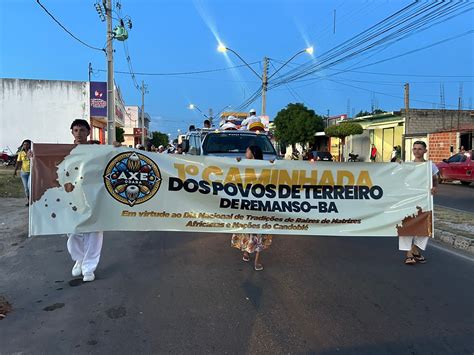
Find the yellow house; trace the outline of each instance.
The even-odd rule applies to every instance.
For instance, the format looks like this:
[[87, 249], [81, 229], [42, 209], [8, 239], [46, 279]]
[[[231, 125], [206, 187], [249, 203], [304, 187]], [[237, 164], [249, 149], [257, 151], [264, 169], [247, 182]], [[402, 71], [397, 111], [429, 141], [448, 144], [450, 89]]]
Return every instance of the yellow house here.
[[[388, 112], [379, 114], [354, 118], [349, 121], [360, 124], [364, 130], [364, 134], [346, 137], [346, 147], [344, 155], [347, 158], [349, 152], [359, 154], [361, 161], [370, 161], [370, 154], [372, 143], [377, 148], [376, 162], [390, 162], [392, 152], [395, 146], [403, 146], [403, 137], [405, 130], [405, 121], [400, 112]], [[333, 149], [337, 149], [337, 145], [332, 143], [338, 139], [331, 138], [331, 154]]]

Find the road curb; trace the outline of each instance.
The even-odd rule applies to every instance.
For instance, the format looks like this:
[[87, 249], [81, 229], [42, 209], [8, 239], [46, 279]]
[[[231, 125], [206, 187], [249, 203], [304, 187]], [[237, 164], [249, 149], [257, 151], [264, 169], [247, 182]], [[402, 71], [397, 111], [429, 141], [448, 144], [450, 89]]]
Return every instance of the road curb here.
[[434, 239], [435, 239], [454, 248], [466, 251], [470, 254], [474, 255], [474, 239], [470, 239], [465, 237], [459, 236], [449, 232], [439, 229], [435, 228]]

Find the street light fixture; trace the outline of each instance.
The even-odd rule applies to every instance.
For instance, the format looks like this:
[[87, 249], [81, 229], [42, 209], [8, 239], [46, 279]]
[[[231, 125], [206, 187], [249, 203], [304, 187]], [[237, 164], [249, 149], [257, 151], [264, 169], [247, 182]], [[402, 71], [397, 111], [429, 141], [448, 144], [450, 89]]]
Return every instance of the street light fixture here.
[[224, 53], [227, 51], [229, 51], [235, 54], [251, 71], [261, 80], [262, 80], [262, 76], [255, 71], [238, 53], [230, 48], [226, 47], [224, 44], [220, 43], [217, 48], [219, 52]]
[[233, 53], [262, 81], [262, 107], [261, 114], [264, 115], [266, 114], [266, 95], [268, 84], [268, 80], [271, 78], [296, 57], [300, 54], [305, 53], [312, 55], [315, 49], [311, 46], [300, 51], [295, 54], [275, 71], [271, 76], [267, 78], [268, 58], [264, 56], [264, 62], [263, 75], [258, 74], [237, 52], [233, 50], [221, 43], [218, 44], [217, 50], [222, 53], [229, 51]]
[[305, 52], [311, 55], [313, 54], [314, 50], [315, 49], [311, 46], [300, 51], [295, 54], [283, 64], [268, 78], [268, 80], [274, 76], [276, 74], [284, 67], [289, 63], [296, 57], [300, 54], [305, 53]]
[[204, 117], [209, 119], [209, 118], [197, 105], [193, 104], [189, 104], [188, 108], [191, 110], [194, 110], [195, 109], [199, 111]]

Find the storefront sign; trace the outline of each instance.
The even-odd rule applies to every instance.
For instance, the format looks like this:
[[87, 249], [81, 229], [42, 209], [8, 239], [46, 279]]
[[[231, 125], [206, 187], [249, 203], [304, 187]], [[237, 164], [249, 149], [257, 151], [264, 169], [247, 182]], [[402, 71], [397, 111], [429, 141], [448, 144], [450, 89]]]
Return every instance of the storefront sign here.
[[90, 82], [90, 113], [91, 117], [107, 117], [107, 82]]

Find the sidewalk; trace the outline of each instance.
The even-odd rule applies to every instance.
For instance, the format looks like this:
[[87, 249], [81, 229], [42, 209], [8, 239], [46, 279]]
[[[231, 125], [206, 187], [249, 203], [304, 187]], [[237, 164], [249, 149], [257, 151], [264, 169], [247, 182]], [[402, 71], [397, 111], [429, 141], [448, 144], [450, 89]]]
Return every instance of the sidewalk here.
[[11, 249], [16, 247], [22, 243], [27, 238], [28, 232], [28, 209], [25, 205], [25, 198], [0, 198], [0, 257], [6, 253]]
[[435, 206], [435, 218], [434, 222], [435, 226], [435, 239], [439, 240], [444, 243], [452, 246], [455, 248], [463, 250], [471, 254], [474, 254], [474, 214], [467, 212], [443, 207]]
[[[458, 210], [443, 207], [435, 206], [435, 239], [436, 239], [455, 248], [463, 250], [474, 255], [474, 214]], [[0, 256], [22, 243], [27, 238], [28, 230], [28, 209], [24, 205], [24, 198], [0, 198]]]

